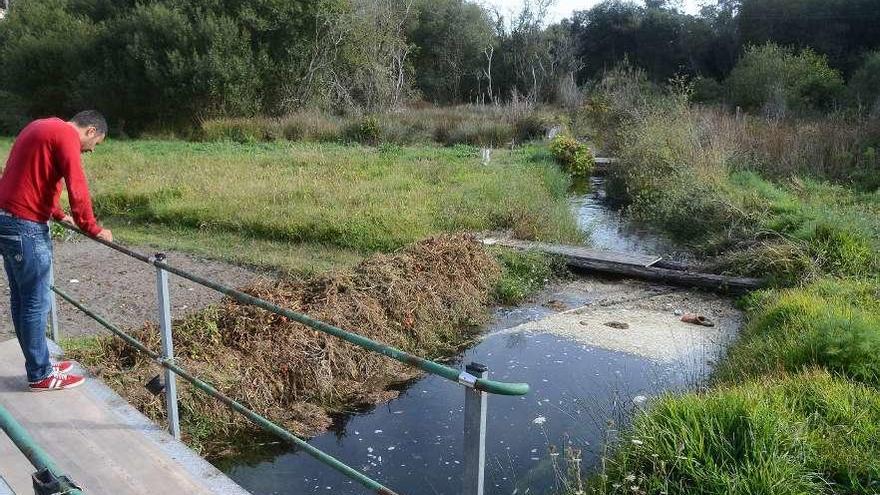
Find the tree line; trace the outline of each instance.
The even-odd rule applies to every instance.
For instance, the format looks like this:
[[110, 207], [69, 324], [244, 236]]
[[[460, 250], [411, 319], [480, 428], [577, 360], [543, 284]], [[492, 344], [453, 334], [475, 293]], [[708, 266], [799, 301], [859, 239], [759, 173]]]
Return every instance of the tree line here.
[[417, 100], [436, 103], [576, 102], [581, 88], [623, 61], [643, 69], [649, 79], [660, 82], [683, 77], [694, 81], [704, 98], [731, 98], [751, 92], [732, 79], [746, 55], [761, 59], [737, 77], [772, 77], [774, 69], [794, 67], [796, 82], [772, 82], [778, 91], [804, 93], [810, 106], [839, 101], [844, 81], [855, 81], [859, 87], [856, 99], [870, 103], [878, 97], [880, 30], [880, 0], [720, 0], [692, 16], [666, 0], [627, 1], [608, 0], [551, 25], [544, 23], [552, 0], [528, 0], [518, 13], [508, 16], [470, 0], [12, 0], [7, 17], [0, 22], [0, 131], [11, 132], [30, 117], [51, 114], [67, 114], [83, 107], [98, 107], [110, 116], [118, 129], [133, 135], [145, 129], [181, 126], [217, 116], [284, 115], [307, 106], [337, 112], [377, 112]]

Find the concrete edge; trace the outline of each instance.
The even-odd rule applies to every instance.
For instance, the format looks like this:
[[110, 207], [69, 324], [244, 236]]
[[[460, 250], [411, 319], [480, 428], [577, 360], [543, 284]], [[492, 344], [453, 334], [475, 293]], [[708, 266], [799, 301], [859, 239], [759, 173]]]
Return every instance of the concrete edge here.
[[1, 475], [0, 478], [0, 495], [15, 495], [15, 493], [12, 489], [7, 483]]
[[[141, 433], [179, 465], [196, 481], [212, 493], [223, 495], [252, 495], [247, 491], [180, 441], [176, 440], [168, 433], [150, 420], [90, 372], [77, 363], [81, 371], [88, 379], [83, 388], [96, 399], [102, 402], [130, 428]], [[64, 351], [51, 339], [47, 339], [51, 355], [62, 356]]]

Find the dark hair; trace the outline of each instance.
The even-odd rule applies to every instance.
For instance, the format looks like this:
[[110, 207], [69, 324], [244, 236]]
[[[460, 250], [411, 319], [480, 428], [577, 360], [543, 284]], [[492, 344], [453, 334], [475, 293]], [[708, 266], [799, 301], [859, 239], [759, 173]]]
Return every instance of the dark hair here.
[[86, 110], [78, 113], [69, 120], [81, 128], [94, 127], [99, 134], [107, 135], [108, 131], [108, 125], [103, 115], [99, 112], [95, 110]]

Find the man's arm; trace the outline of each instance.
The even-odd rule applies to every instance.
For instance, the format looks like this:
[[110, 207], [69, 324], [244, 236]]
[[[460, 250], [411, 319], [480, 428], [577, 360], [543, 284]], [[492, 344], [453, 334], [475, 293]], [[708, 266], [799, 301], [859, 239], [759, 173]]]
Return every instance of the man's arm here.
[[52, 219], [57, 222], [62, 222], [73, 223], [73, 219], [57, 206], [54, 206], [51, 215]]
[[[79, 143], [72, 140], [59, 140], [55, 153], [56, 163], [65, 181], [68, 193], [68, 197], [71, 209], [71, 216], [76, 225], [91, 236], [95, 237], [104, 230], [98, 225], [94, 216], [91, 199], [86, 178], [82, 166]], [[55, 207], [52, 216], [57, 219], [56, 212], [60, 212], [62, 219], [66, 216], [59, 208]]]

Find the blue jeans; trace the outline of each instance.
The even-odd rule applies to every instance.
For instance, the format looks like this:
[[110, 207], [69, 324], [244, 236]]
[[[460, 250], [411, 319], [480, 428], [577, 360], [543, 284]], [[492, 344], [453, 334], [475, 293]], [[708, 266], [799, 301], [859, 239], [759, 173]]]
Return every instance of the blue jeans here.
[[47, 327], [47, 316], [49, 309], [50, 274], [52, 259], [52, 245], [47, 224], [34, 222], [0, 214], [0, 253], [3, 257], [11, 295], [11, 314], [17, 338], [25, 357], [28, 382], [36, 382], [50, 375], [52, 370], [45, 332]]

